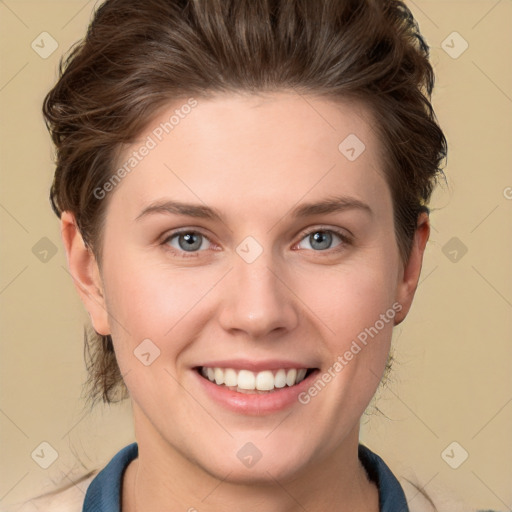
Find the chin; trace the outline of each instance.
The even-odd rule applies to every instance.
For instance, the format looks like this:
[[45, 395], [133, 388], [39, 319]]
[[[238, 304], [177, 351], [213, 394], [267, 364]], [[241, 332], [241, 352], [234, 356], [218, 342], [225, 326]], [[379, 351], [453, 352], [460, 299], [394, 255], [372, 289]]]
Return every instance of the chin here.
[[[202, 453], [195, 457], [194, 463], [201, 467], [210, 475], [222, 481], [230, 482], [242, 485], [269, 484], [275, 484], [275, 480], [284, 481], [292, 479], [307, 465], [310, 458], [305, 452], [304, 442], [295, 441], [293, 436], [289, 436], [286, 444], [281, 442], [282, 438], [273, 440], [263, 438], [268, 432], [255, 436], [243, 436], [243, 440], [232, 443], [230, 447], [222, 446], [216, 453], [212, 453], [207, 457]], [[252, 438], [256, 440], [254, 442], [248, 441]]]
[[[261, 459], [251, 467], [246, 467], [237, 461], [225, 461], [214, 464], [209, 463], [207, 467], [204, 468], [209, 474], [222, 481], [240, 485], [275, 485], [275, 481], [283, 482], [294, 478], [301, 469], [294, 460], [280, 458], [279, 460], [274, 456], [265, 460]], [[304, 459], [300, 463], [305, 464]]]

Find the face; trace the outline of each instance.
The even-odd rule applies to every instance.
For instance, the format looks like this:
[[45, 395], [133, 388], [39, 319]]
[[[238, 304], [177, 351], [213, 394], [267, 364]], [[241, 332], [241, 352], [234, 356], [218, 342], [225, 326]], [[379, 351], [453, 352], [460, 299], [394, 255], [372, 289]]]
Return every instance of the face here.
[[166, 453], [212, 475], [239, 481], [266, 480], [271, 475], [282, 480], [318, 468], [357, 442], [359, 420], [377, 388], [387, 361], [393, 325], [409, 308], [415, 283], [419, 269], [406, 270], [400, 261], [394, 227], [391, 194], [383, 173], [383, 162], [369, 113], [360, 105], [284, 93], [261, 96], [217, 96], [173, 105], [157, 114], [140, 138], [120, 155], [119, 168], [134, 158], [119, 182], [106, 187], [108, 204], [103, 234], [101, 286], [105, 309], [89, 310], [97, 331], [112, 334], [118, 362], [132, 399], [137, 438], [157, 454]]

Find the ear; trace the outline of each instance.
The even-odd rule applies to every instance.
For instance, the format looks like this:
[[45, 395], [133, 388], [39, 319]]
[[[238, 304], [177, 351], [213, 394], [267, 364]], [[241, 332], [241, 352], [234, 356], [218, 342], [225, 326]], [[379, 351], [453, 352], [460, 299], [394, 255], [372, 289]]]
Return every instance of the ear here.
[[397, 288], [397, 293], [396, 300], [402, 307], [401, 311], [395, 316], [395, 326], [403, 321], [409, 312], [417, 287], [422, 266], [424, 252], [430, 233], [430, 227], [429, 218], [427, 213], [421, 213], [418, 218], [417, 226], [411, 248], [409, 260], [401, 272]]
[[71, 275], [75, 286], [88, 312], [95, 330], [98, 334], [105, 335], [110, 334], [110, 330], [102, 282], [98, 266], [95, 258], [92, 252], [85, 244], [76, 223], [75, 216], [70, 212], [66, 211], [61, 213], [61, 234], [67, 258], [68, 266]]

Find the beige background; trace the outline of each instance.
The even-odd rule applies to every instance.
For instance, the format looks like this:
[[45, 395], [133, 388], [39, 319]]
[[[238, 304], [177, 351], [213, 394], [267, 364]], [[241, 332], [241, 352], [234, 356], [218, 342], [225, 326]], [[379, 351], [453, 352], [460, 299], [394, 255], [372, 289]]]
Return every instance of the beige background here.
[[[436, 110], [451, 147], [446, 171], [449, 187], [443, 186], [434, 195], [432, 221], [434, 228], [426, 254], [422, 276], [413, 309], [405, 323], [395, 329], [394, 341], [397, 359], [388, 388], [379, 394], [377, 404], [383, 414], [365, 418], [361, 440], [383, 457], [396, 474], [409, 476], [430, 492], [443, 487], [465, 500], [471, 508], [512, 509], [512, 420], [512, 241], [512, 29], [512, 2], [508, 0], [437, 1], [417, 0], [409, 3], [431, 47], [432, 58], [437, 74]], [[47, 197], [53, 170], [51, 145], [40, 112], [43, 97], [55, 81], [58, 58], [85, 32], [95, 1], [0, 0], [0, 39], [1, 176], [0, 203], [1, 247], [0, 295], [1, 306], [0, 467], [0, 507], [44, 490], [57, 483], [72, 482], [80, 472], [105, 464], [119, 449], [134, 440], [129, 405], [99, 408], [89, 415], [79, 397], [85, 374], [83, 362], [82, 325], [88, 320], [68, 275], [56, 218], [51, 211]], [[35, 463], [30, 454], [45, 440], [60, 454], [55, 463], [45, 471]], [[43, 30], [51, 34], [60, 45], [53, 54], [44, 60], [30, 46]], [[449, 460], [458, 462], [464, 448], [470, 457], [455, 470], [444, 461], [441, 453], [454, 441], [458, 443]], [[58, 250], [42, 262], [39, 245], [45, 236]], [[452, 58], [465, 44], [455, 31], [470, 45], [458, 58]]]

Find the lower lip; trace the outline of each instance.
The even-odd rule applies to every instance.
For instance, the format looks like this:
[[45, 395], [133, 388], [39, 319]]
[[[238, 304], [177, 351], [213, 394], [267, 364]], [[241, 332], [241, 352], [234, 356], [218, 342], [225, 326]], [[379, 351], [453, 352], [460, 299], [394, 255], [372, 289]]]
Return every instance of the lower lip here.
[[218, 385], [203, 377], [196, 370], [192, 370], [207, 395], [216, 402], [228, 409], [237, 413], [249, 415], [262, 415], [280, 411], [289, 407], [293, 404], [299, 404], [298, 395], [306, 390], [319, 371], [315, 369], [310, 375], [298, 384], [290, 387], [286, 386], [275, 391], [263, 394], [253, 393], [255, 394], [240, 393], [229, 389], [225, 386]]

